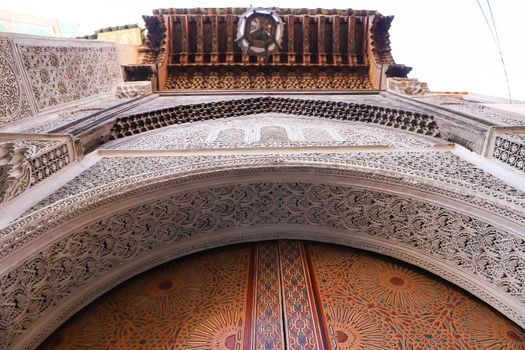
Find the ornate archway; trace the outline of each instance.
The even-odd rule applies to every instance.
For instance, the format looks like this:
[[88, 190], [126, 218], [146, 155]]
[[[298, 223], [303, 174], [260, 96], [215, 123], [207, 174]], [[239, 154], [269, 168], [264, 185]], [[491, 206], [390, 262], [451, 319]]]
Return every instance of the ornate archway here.
[[[462, 287], [496, 308], [519, 324], [523, 323], [523, 307], [519, 298], [521, 292], [520, 271], [523, 262], [519, 234], [520, 224], [488, 209], [485, 202], [479, 205], [476, 198], [456, 190], [469, 188], [468, 182], [456, 182], [450, 179], [448, 189], [415, 181], [409, 177], [401, 178], [340, 165], [331, 167], [307, 164], [308, 157], [296, 157], [275, 166], [275, 158], [258, 159], [255, 168], [252, 160], [221, 160], [205, 163], [185, 172], [172, 168], [121, 180], [63, 200], [33, 213], [32, 219], [12, 226], [2, 251], [4, 266], [11, 266], [10, 271], [4, 271], [2, 298], [14, 301], [6, 313], [12, 321], [7, 334], [12, 337], [21, 332], [27, 336], [15, 339], [20, 346], [36, 346], [65, 320], [94, 299], [135, 274], [180, 256], [228, 244], [269, 239], [296, 238], [331, 242], [378, 252], [420, 266]], [[18, 247], [19, 254], [27, 254], [22, 264], [8, 253]], [[99, 174], [105, 163], [101, 162], [90, 170]], [[494, 269], [504, 269], [505, 277], [493, 273]], [[503, 246], [508, 254], [492, 254]], [[385, 166], [383, 153], [379, 159]]]

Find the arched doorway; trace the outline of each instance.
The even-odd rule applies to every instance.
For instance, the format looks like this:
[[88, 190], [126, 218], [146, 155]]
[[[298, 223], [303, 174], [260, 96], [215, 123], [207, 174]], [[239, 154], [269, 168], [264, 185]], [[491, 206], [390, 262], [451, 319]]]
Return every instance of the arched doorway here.
[[260, 242], [224, 247], [175, 260], [141, 274], [115, 288], [91, 304], [65, 324], [41, 345], [40, 349], [91, 349], [114, 348], [139, 349], [412, 349], [426, 348], [483, 349], [525, 349], [525, 334], [522, 329], [482, 302], [448, 283], [413, 266], [379, 255], [345, 247], [304, 241], [283, 240]]

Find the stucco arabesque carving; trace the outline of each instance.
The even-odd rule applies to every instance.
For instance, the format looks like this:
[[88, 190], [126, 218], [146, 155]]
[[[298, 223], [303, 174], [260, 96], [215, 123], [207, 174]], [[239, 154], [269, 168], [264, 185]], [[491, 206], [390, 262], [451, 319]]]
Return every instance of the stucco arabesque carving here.
[[[153, 186], [165, 177], [182, 176], [213, 169], [218, 170], [231, 167], [266, 166], [270, 164], [288, 162], [292, 164], [300, 163], [321, 166], [329, 166], [325, 155], [305, 155], [274, 156], [270, 155], [266, 157], [179, 157], [175, 160], [168, 158], [123, 158], [116, 167], [115, 159], [104, 160], [81, 177], [66, 186], [64, 194], [55, 198], [56, 203], [40, 209], [14, 223], [3, 231], [2, 256], [10, 252], [42, 234], [48, 229], [93, 208], [123, 197], [127, 191], [129, 196], [142, 187]], [[464, 174], [471, 174], [472, 178], [456, 179], [440, 173], [441, 169], [435, 166], [440, 163], [451, 165], [456, 157], [447, 157], [440, 153], [430, 157], [424, 153], [399, 155], [394, 153], [370, 156], [366, 154], [339, 155], [339, 165], [336, 161], [337, 157], [331, 156], [332, 166], [343, 168], [340, 172], [353, 173], [348, 169], [353, 169], [354, 175], [417, 188], [460, 200], [506, 217], [518, 223], [525, 223], [523, 216], [518, 214], [524, 208], [523, 195], [495, 178], [486, 175], [482, 177], [483, 172], [475, 167], [464, 168]], [[418, 160], [429, 165], [433, 164], [434, 173], [419, 170], [411, 175], [406, 170], [408, 165]], [[100, 173], [107, 174], [109, 182], [100, 182]], [[456, 160], [459, 169], [469, 163]], [[394, 165], [391, 160], [405, 158], [403, 162]], [[484, 187], [476, 187], [476, 180], [484, 182]], [[477, 196], [472, 195], [474, 188], [479, 192]], [[191, 169], [187, 169], [190, 161], [192, 162]], [[44, 220], [48, 228], [41, 225]], [[365, 165], [370, 171], [362, 170]], [[121, 169], [116, 174], [114, 169]], [[76, 192], [72, 197], [67, 195]]]
[[429, 93], [430, 91], [428, 87], [427, 83], [421, 82], [417, 79], [407, 78], [388, 78], [387, 81], [388, 86], [388, 90], [410, 96], [415, 95], [424, 95]]
[[7, 202], [26, 190], [31, 185], [31, 168], [28, 155], [29, 149], [26, 147], [16, 147], [14, 143], [10, 142], [0, 143], [0, 204]]
[[7, 38], [0, 37], [0, 85], [2, 88], [0, 91], [0, 127], [19, 120], [32, 116], [33, 112], [30, 104], [29, 93], [24, 84], [19, 80], [20, 72], [15, 59], [15, 55], [11, 41]]
[[220, 170], [225, 166], [239, 167], [271, 165], [276, 163], [293, 165], [300, 164], [337, 168], [347, 171], [351, 170], [360, 171], [368, 176], [388, 182], [406, 185], [441, 194], [447, 197], [459, 198], [463, 201], [473, 205], [486, 208], [501, 215], [525, 224], [525, 219], [518, 214], [525, 208], [525, 201], [523, 193], [470, 163], [449, 152], [426, 151], [396, 152], [377, 153], [358, 152], [342, 154], [301, 154], [253, 156], [244, 155], [226, 156], [158, 157], [129, 157], [105, 158], [76, 178], [36, 205], [30, 212], [37, 210], [51, 212], [58, 208], [53, 208], [52, 204], [68, 198], [74, 199], [60, 210], [68, 209], [75, 202], [75, 198], [82, 200], [96, 195], [101, 191], [108, 193], [130, 185], [137, 186], [163, 176], [188, 175], [208, 169]]
[[[226, 185], [191, 190], [148, 201], [82, 226], [35, 253], [22, 264], [1, 277], [2, 299], [6, 301], [0, 326], [8, 343], [21, 334], [36, 320], [81, 286], [124, 264], [166, 244], [186, 241], [216, 232], [245, 227], [272, 225], [305, 225], [309, 227], [326, 227], [373, 237], [390, 244], [395, 243], [401, 251], [416, 251], [440, 261], [449, 266], [449, 274], [459, 270], [478, 283], [488, 283], [521, 304], [525, 303], [525, 247], [523, 238], [463, 213], [402, 195], [374, 190], [324, 183], [257, 181], [253, 182]], [[519, 310], [503, 307], [492, 300], [488, 300], [514, 320], [523, 325], [525, 321]], [[159, 191], [165, 191], [166, 186], [160, 186]]]
[[123, 79], [117, 61], [116, 46], [106, 43], [82, 42], [78, 41], [66, 42], [59, 41], [50, 43], [36, 40], [17, 40], [17, 46], [21, 60], [28, 76], [31, 88], [39, 111], [91, 96], [114, 91], [115, 85]]
[[2, 88], [0, 95], [0, 127], [16, 122], [29, 117], [34, 117], [53, 108], [61, 108], [74, 102], [98, 95], [114, 92], [116, 83], [123, 81], [117, 59], [116, 48], [114, 44], [102, 42], [49, 38], [8, 33], [0, 33], [0, 81]]
[[0, 166], [2, 169], [0, 176], [0, 204], [5, 203], [26, 191], [30, 187], [38, 183], [64, 168], [77, 159], [77, 154], [75, 154], [71, 138], [67, 136], [59, 136], [31, 135], [28, 140], [24, 134], [0, 134], [3, 139], [9, 140], [9, 142], [0, 143]]

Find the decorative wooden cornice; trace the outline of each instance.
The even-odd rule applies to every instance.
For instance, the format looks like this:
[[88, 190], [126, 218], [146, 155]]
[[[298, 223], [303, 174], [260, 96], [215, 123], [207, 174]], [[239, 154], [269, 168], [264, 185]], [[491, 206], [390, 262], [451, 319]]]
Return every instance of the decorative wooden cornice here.
[[[390, 42], [388, 32], [393, 16], [384, 17], [376, 11], [344, 9], [276, 9], [285, 24], [281, 50], [272, 54], [267, 58], [253, 56], [243, 53], [235, 41], [238, 18], [247, 8], [206, 8], [184, 9], [171, 8], [154, 10], [152, 16], [144, 16], [148, 33], [146, 45], [141, 51], [143, 64], [158, 64], [159, 89], [187, 89], [188, 83], [176, 83], [180, 79], [187, 80], [187, 76], [199, 75], [207, 67], [204, 71], [210, 73], [204, 79], [232, 75], [217, 71], [221, 67], [252, 67], [256, 70], [262, 70], [254, 74], [268, 80], [267, 74], [259, 74], [269, 67], [287, 67], [292, 70], [297, 68], [302, 70], [297, 76], [300, 81], [305, 69], [315, 76], [324, 76], [321, 71], [345, 68], [360, 72], [359, 79], [369, 81], [362, 84], [347, 85], [335, 84], [334, 88], [343, 90], [366, 89], [384, 89], [383, 82], [387, 76], [405, 76], [411, 68], [400, 65], [396, 65], [390, 51]], [[194, 86], [189, 89], [221, 88], [232, 84], [219, 82]], [[244, 85], [235, 85], [234, 89], [254, 89], [254, 84]], [[255, 84], [255, 89], [269, 84]]]
[[142, 63], [147, 64], [158, 63], [163, 60], [166, 49], [166, 45], [167, 29], [162, 16], [143, 16], [147, 32], [145, 47], [141, 47], [140, 51], [142, 55]]

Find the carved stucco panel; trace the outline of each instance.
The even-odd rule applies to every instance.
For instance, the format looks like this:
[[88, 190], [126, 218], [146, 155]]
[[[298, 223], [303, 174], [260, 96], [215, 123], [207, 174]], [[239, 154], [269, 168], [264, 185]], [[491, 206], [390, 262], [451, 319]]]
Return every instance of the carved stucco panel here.
[[20, 71], [17, 66], [16, 60], [11, 41], [6, 38], [0, 38], [0, 124], [0, 128], [13, 122], [29, 117], [33, 116], [29, 94], [26, 88]]
[[115, 46], [103, 43], [72, 41], [44, 41], [33, 38], [29, 39], [17, 38], [16, 44], [24, 69], [28, 76], [33, 94], [39, 111], [56, 106], [91, 96], [114, 91], [116, 84], [122, 80], [121, 74], [117, 59]]

